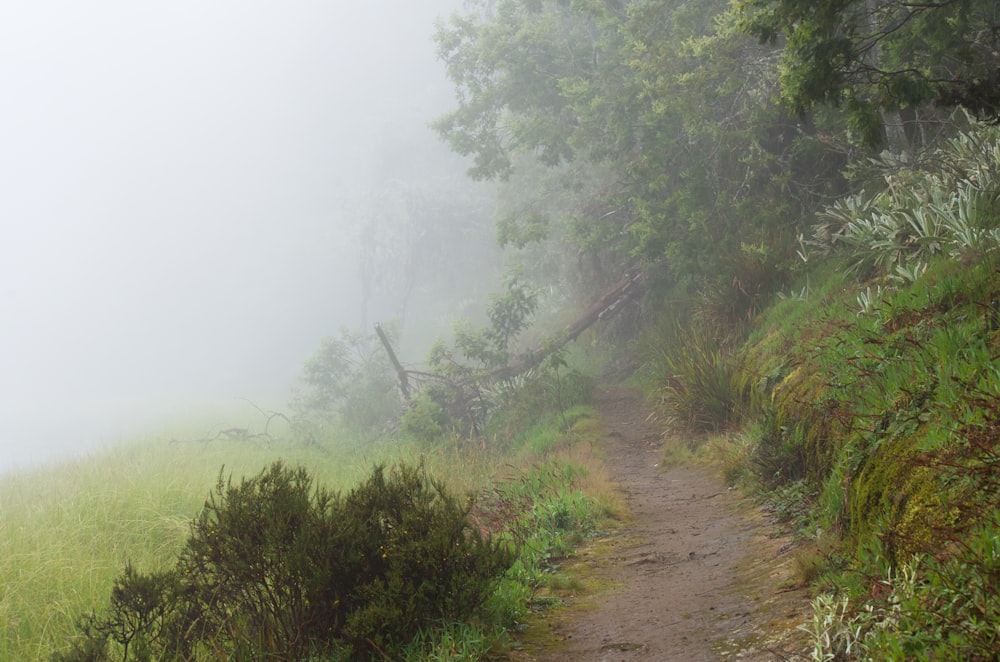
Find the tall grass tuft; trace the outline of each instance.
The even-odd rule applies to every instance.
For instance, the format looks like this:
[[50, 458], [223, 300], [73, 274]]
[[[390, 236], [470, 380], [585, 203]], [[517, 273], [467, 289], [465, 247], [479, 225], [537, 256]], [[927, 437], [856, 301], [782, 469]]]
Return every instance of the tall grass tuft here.
[[707, 334], [702, 334], [695, 330], [677, 327], [667, 340], [648, 352], [643, 369], [660, 401], [668, 425], [678, 429], [697, 433], [716, 432], [725, 428], [732, 418], [735, 402], [732, 386], [733, 364], [731, 352], [724, 344]]

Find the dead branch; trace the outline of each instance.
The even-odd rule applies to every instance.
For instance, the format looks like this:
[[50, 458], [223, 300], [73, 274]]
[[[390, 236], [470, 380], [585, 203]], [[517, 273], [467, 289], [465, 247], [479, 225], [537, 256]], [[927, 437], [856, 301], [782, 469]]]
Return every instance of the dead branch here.
[[474, 410], [482, 398], [482, 386], [513, 378], [539, 366], [551, 355], [578, 338], [581, 334], [597, 322], [610, 319], [625, 307], [626, 303], [640, 296], [644, 289], [645, 279], [641, 268], [634, 267], [627, 270], [619, 281], [602, 292], [584, 312], [558, 335], [541, 346], [524, 354], [514, 362], [485, 374], [472, 374], [456, 380], [443, 375], [405, 369], [399, 361], [380, 325], [376, 324], [375, 329], [397, 374], [400, 390], [405, 400], [409, 404], [412, 384], [416, 382], [418, 389], [430, 380], [446, 385], [454, 395], [454, 400], [451, 404], [452, 414], [459, 414], [457, 418], [465, 419], [474, 429], [477, 425]]
[[393, 366], [396, 371], [401, 393], [405, 402], [410, 402], [410, 386], [407, 371], [400, 363], [390, 343], [388, 338], [384, 332], [380, 323], [375, 324], [375, 330], [386, 351], [387, 354]]

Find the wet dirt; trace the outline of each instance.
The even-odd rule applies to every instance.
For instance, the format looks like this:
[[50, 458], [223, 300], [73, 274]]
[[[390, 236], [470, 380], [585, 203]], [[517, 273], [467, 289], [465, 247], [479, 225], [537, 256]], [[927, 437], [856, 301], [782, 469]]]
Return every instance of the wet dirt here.
[[520, 662], [668, 660], [806, 660], [806, 634], [798, 629], [810, 613], [807, 591], [794, 585], [792, 542], [760, 507], [727, 486], [711, 469], [691, 464], [661, 470], [662, 446], [660, 431], [648, 421], [649, 408], [638, 391], [624, 387], [604, 387], [596, 395], [596, 406], [606, 430], [604, 442], [608, 467], [618, 489], [623, 493], [630, 513], [623, 525], [589, 542], [561, 566], [562, 573], [580, 578], [584, 588], [562, 595], [562, 606], [538, 613], [520, 636], [520, 649], [511, 658]]

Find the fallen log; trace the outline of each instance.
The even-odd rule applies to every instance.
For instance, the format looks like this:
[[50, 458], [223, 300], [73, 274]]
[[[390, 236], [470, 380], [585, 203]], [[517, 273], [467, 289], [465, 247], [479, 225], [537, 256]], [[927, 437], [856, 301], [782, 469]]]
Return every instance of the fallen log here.
[[588, 308], [578, 318], [555, 337], [546, 342], [543, 346], [527, 352], [508, 365], [494, 370], [487, 374], [457, 382], [442, 376], [407, 369], [402, 366], [380, 324], [375, 324], [375, 329], [396, 372], [400, 390], [406, 403], [411, 399], [411, 376], [423, 381], [434, 379], [447, 383], [457, 391], [463, 390], [469, 382], [488, 383], [511, 378], [539, 366], [552, 354], [576, 339], [596, 322], [609, 320], [622, 309], [627, 302], [640, 296], [644, 289], [645, 279], [641, 268], [634, 267], [627, 270], [620, 280], [602, 292]]
[[644, 274], [637, 266], [626, 271], [622, 279], [602, 292], [580, 317], [562, 331], [559, 335], [545, 343], [542, 347], [529, 351], [513, 364], [495, 371], [496, 378], [508, 378], [541, 365], [550, 355], [576, 339], [596, 322], [609, 320], [623, 308], [626, 302], [639, 296], [644, 289]]

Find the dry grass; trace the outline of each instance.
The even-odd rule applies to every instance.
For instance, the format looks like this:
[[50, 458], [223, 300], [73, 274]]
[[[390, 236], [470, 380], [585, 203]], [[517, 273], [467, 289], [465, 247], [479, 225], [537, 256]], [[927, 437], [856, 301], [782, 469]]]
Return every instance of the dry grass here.
[[576, 482], [576, 487], [596, 502], [607, 517], [616, 520], [624, 519], [629, 512], [623, 495], [611, 477], [607, 464], [605, 455], [599, 444], [606, 430], [596, 419], [586, 418], [575, 423], [568, 438], [570, 442], [556, 450], [554, 455], [557, 459], [582, 468], [581, 476]]

